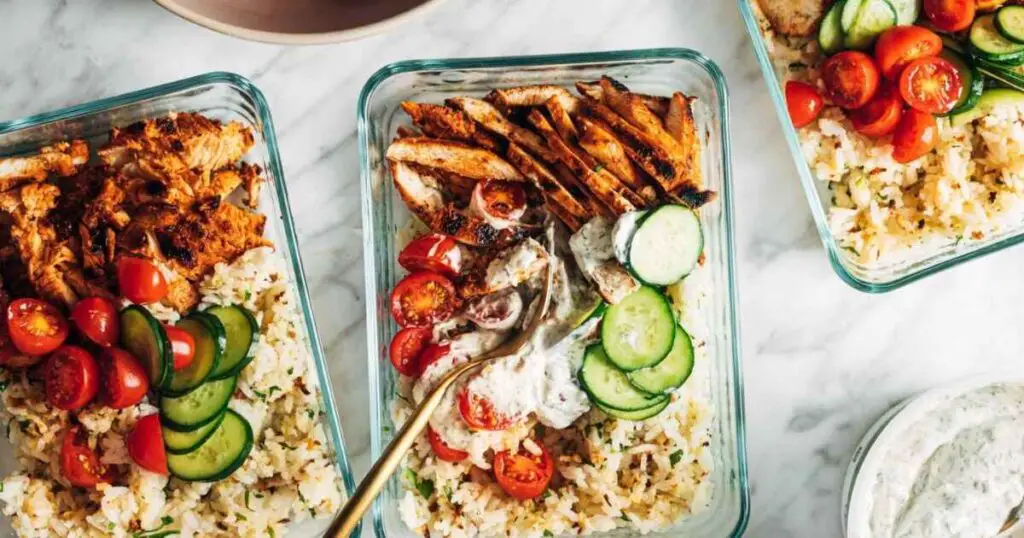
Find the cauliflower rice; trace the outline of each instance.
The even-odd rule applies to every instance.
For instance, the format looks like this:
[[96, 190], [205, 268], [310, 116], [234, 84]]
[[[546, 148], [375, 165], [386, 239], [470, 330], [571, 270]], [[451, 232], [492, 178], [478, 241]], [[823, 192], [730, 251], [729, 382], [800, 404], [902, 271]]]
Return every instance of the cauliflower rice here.
[[[147, 399], [133, 408], [116, 410], [94, 403], [76, 414], [103, 463], [114, 468], [119, 478], [112, 484], [102, 484], [93, 490], [73, 488], [62, 478], [59, 461], [62, 434], [71, 423], [71, 414], [48, 406], [40, 383], [29, 380], [26, 373], [4, 372], [1, 413], [18, 461], [18, 471], [0, 481], [0, 500], [18, 537], [130, 537], [149, 530], [178, 530], [181, 537], [284, 537], [289, 524], [333, 514], [342, 504], [341, 484], [321, 421], [321, 401], [312, 359], [286, 273], [280, 268], [280, 257], [268, 248], [253, 249], [229, 265], [221, 263], [200, 287], [202, 309], [214, 305], [238, 304], [253, 312], [261, 327], [252, 362], [243, 370], [230, 407], [249, 420], [255, 434], [254, 448], [242, 467], [226, 479], [213, 483], [190, 483], [148, 472], [131, 463], [123, 441], [137, 419], [158, 411]], [[174, 321], [178, 314], [165, 309], [151, 309], [160, 321]]]
[[[711, 443], [713, 411], [708, 399], [710, 388], [706, 327], [701, 313], [707, 298], [706, 269], [697, 269], [682, 283], [668, 289], [681, 323], [693, 337], [695, 356], [694, 372], [684, 385], [672, 395], [673, 402], [657, 417], [641, 422], [615, 419], [594, 408], [563, 431], [530, 422], [526, 427], [511, 430], [513, 448], [532, 432], [550, 449], [557, 470], [548, 491], [538, 500], [518, 501], [506, 495], [490, 473], [466, 461], [451, 464], [436, 457], [425, 435], [419, 438], [404, 463], [403, 490], [398, 509], [403, 522], [421, 536], [438, 537], [510, 536], [536, 538], [566, 534], [581, 535], [624, 528], [643, 534], [667, 527], [710, 506], [713, 488], [710, 478], [714, 465]], [[403, 383], [392, 406], [392, 418], [398, 428], [412, 413], [410, 383]]]
[[[827, 223], [839, 246], [851, 253], [854, 261], [867, 265], [896, 263], [911, 258], [918, 259], [938, 249], [971, 241], [984, 241], [1018, 229], [1024, 221], [1024, 111], [1019, 106], [1002, 104], [968, 125], [953, 126], [948, 118], [938, 117], [939, 139], [936, 149], [916, 160], [902, 165], [893, 159], [890, 137], [875, 139], [856, 133], [844, 110], [828, 104], [818, 120], [797, 131], [802, 152], [815, 179], [827, 183], [831, 194]], [[819, 69], [822, 58], [816, 39], [797, 39], [775, 34], [754, 0], [752, 3], [769, 51], [783, 82], [794, 80], [808, 82], [823, 90]]]

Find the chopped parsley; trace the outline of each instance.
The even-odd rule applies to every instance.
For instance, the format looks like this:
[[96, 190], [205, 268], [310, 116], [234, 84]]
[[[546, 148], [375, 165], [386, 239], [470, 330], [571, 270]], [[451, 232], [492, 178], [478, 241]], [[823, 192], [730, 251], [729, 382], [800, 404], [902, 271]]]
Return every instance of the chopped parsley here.
[[266, 394], [258, 390], [252, 388], [252, 392], [261, 400], [266, 400], [267, 396]]
[[279, 387], [275, 385], [276, 386], [271, 386], [268, 390], [268, 396], [272, 396], [273, 395], [275, 391], [279, 391], [283, 390]]
[[599, 164], [597, 164], [594, 169], [594, 172], [597, 173], [601, 172], [604, 169], [603, 165]]
[[543, 536], [546, 537], [551, 538], [549, 537], [554, 537], [554, 534], [549, 530], [544, 530]]
[[244, 296], [245, 301], [251, 300], [250, 299], [252, 295], [251, 290], [246, 290]]
[[247, 521], [247, 519], [243, 514], [236, 512], [235, 514], [236, 518], [240, 521]]
[[670, 455], [670, 465], [674, 466], [683, 458], [684, 454], [682, 450], [677, 450]]
[[307, 410], [307, 415], [310, 420], [313, 420], [316, 414], [312, 409], [308, 409], [310, 410]]
[[166, 538], [166, 537], [179, 534], [179, 530], [172, 530], [160, 531], [164, 528], [173, 523], [173, 518], [169, 516], [165, 516], [161, 518], [161, 524], [153, 529], [139, 531], [132, 534], [132, 538]]
[[790, 64], [789, 63], [789, 67], [790, 71], [801, 71], [807, 69], [807, 65], [801, 62], [794, 62]]
[[251, 511], [252, 510], [250, 506], [250, 492], [248, 489], [245, 491], [244, 498], [244, 502], [246, 509]]
[[416, 472], [408, 468], [403, 472], [403, 478], [413, 487], [418, 491], [423, 498], [428, 499], [433, 495], [435, 487], [433, 481], [429, 480], [420, 480]]
[[293, 375], [294, 371], [294, 369], [293, 367], [289, 367], [287, 370], [287, 374], [289, 375]]
[[2, 392], [6, 390], [9, 386], [10, 385], [10, 381], [6, 379], [2, 379], [4, 380], [0, 380], [0, 392]]
[[276, 538], [276, 534], [273, 528], [274, 527], [268, 527], [267, 530], [268, 534], [270, 537], [271, 538]]
[[[443, 492], [446, 499], [447, 498], [450, 502], [453, 495], [453, 491], [450, 485], [445, 485], [443, 488]], [[0, 489], [1, 492], [3, 490], [1, 489]]]

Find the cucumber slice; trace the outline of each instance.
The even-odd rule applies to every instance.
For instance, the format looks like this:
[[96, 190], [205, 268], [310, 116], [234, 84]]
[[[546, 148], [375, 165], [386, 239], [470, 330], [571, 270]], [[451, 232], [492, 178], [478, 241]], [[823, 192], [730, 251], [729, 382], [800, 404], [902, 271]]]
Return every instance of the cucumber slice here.
[[948, 115], [956, 115], [971, 109], [976, 105], [984, 90], [984, 80], [977, 68], [970, 60], [952, 49], [944, 48], [939, 55], [954, 65], [958, 71], [963, 85], [962, 95], [954, 107]]
[[131, 305], [121, 311], [119, 315], [120, 333], [120, 345], [139, 360], [147, 372], [151, 388], [160, 388], [168, 381], [172, 372], [173, 360], [173, 351], [163, 326], [144, 307], [137, 305]]
[[985, 59], [1013, 66], [1020, 65], [1024, 60], [1024, 44], [1016, 43], [1005, 38], [998, 30], [995, 23], [995, 16], [990, 14], [976, 18], [970, 29], [969, 36], [970, 48], [972, 52]]
[[602, 344], [610, 360], [622, 371], [631, 371], [656, 365], [667, 356], [673, 346], [676, 322], [668, 301], [661, 293], [650, 287], [642, 287], [618, 303], [610, 306], [606, 311], [602, 321], [601, 332]]
[[630, 242], [628, 266], [637, 278], [646, 283], [656, 286], [665, 286], [673, 284], [681, 280], [690, 273], [697, 264], [703, 248], [703, 236], [699, 218], [695, 212], [683, 205], [666, 205], [652, 211], [648, 217], [641, 221]]
[[175, 397], [165, 396], [160, 399], [160, 404], [162, 423], [166, 428], [181, 432], [192, 432], [213, 421], [226, 409], [236, 388], [238, 378], [232, 377], [201, 384], [194, 390], [182, 396]]
[[212, 435], [223, 419], [226, 413], [221, 413], [212, 421], [190, 432], [180, 432], [163, 425], [162, 432], [164, 441], [167, 452], [173, 454], [184, 454], [190, 452], [201, 444]]
[[[844, 0], [838, 0], [828, 11], [820, 24], [818, 34], [819, 47], [824, 54], [831, 55], [841, 51], [844, 45], [845, 34], [840, 21], [843, 8], [847, 2]], [[856, 2], [859, 0], [852, 0], [851, 1]]]
[[631, 421], [642, 421], [653, 417], [661, 413], [671, 402], [671, 398], [666, 398], [664, 401], [649, 408], [635, 411], [625, 411], [619, 410], [602, 405], [599, 403], [595, 403], [595, 406], [606, 414], [615, 418]]
[[218, 366], [224, 354], [227, 342], [224, 326], [217, 317], [204, 313], [194, 313], [180, 321], [175, 325], [190, 334], [195, 342], [195, 354], [192, 363], [187, 367], [173, 373], [163, 392], [173, 396], [179, 396], [187, 393], [202, 384]]
[[[849, 49], [865, 50], [870, 48], [881, 33], [897, 24], [897, 12], [891, 3], [887, 0], [863, 0], [853, 23], [846, 32], [844, 44]], [[844, 15], [847, 10], [844, 7]]]
[[997, 11], [995, 15], [995, 23], [998, 30], [1002, 36], [1013, 42], [1020, 44], [1024, 44], [1024, 7], [1018, 6], [1004, 6]]
[[618, 369], [609, 359], [601, 345], [596, 344], [587, 348], [584, 354], [583, 362], [578, 376], [583, 388], [594, 402], [608, 408], [624, 411], [637, 411], [647, 409], [667, 401], [669, 397], [665, 395], [652, 395], [641, 392], [631, 385], [625, 373]]
[[841, 28], [844, 33], [849, 32], [852, 28], [863, 5], [871, 0], [847, 0], [844, 5], [840, 14], [840, 24]]
[[921, 10], [922, 0], [888, 0], [893, 6], [897, 14], [897, 25], [913, 25], [919, 18]]
[[983, 92], [976, 105], [965, 112], [952, 116], [951, 121], [954, 126], [960, 126], [970, 123], [986, 114], [995, 106], [1005, 103], [1011, 103], [1019, 106], [1024, 105], [1024, 92], [1012, 89], [1004, 88], [992, 88]]
[[626, 374], [631, 384], [645, 393], [654, 394], [665, 394], [670, 393], [684, 384], [692, 372], [694, 365], [694, 351], [691, 338], [682, 327], [677, 325], [673, 348], [665, 359], [655, 366], [634, 371]]
[[203, 313], [216, 317], [221, 323], [225, 331], [226, 345], [224, 353], [220, 361], [210, 374], [210, 379], [218, 379], [237, 375], [252, 359], [249, 351], [259, 332], [259, 326], [254, 317], [244, 308], [237, 306], [219, 306], [208, 309]]
[[243, 464], [253, 447], [253, 431], [248, 422], [233, 410], [227, 410], [222, 421], [210, 437], [192, 451], [184, 454], [168, 454], [167, 459], [168, 468], [171, 474], [182, 480], [211, 482], [227, 478]]

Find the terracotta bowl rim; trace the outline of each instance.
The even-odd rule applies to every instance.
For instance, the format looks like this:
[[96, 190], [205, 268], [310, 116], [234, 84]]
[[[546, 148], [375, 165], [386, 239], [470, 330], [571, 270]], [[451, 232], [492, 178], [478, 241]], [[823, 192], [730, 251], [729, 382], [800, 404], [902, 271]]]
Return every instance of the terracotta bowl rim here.
[[209, 29], [223, 34], [247, 40], [267, 43], [289, 45], [304, 45], [327, 44], [359, 39], [387, 30], [415, 17], [444, 2], [444, 0], [424, 0], [420, 5], [386, 19], [373, 23], [344, 30], [328, 32], [291, 33], [256, 30], [223, 22], [203, 15], [180, 5], [177, 0], [154, 0], [158, 5], [182, 18]]

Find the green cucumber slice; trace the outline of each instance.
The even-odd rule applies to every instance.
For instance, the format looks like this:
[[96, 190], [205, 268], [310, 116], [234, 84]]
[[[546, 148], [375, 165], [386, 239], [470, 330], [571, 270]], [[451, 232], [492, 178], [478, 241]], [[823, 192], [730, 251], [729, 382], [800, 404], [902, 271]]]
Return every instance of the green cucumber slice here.
[[689, 208], [681, 205], [665, 205], [654, 210], [640, 222], [629, 244], [629, 268], [636, 277], [645, 283], [655, 286], [668, 286], [681, 280], [690, 273], [697, 264], [703, 249], [703, 234], [699, 218], [695, 212]]
[[162, 432], [165, 445], [167, 452], [173, 454], [184, 454], [190, 452], [201, 444], [212, 435], [223, 419], [226, 414], [222, 413], [212, 421], [190, 432], [181, 432], [168, 428], [165, 424], [162, 428]]
[[642, 421], [653, 417], [661, 413], [671, 402], [671, 398], [667, 398], [660, 403], [648, 408], [634, 411], [625, 411], [611, 408], [595, 402], [595, 406], [606, 414], [615, 418], [630, 421]]
[[1019, 44], [1024, 44], [1024, 7], [1013, 5], [1015, 6], [1005, 6], [999, 9], [995, 15], [995, 23], [997, 28], [1001, 35], [1009, 40]]
[[216, 306], [205, 311], [203, 313], [216, 317], [221, 323], [225, 331], [226, 345], [223, 356], [210, 375], [210, 379], [218, 379], [237, 375], [252, 359], [250, 349], [259, 333], [260, 328], [254, 317], [245, 309], [239, 306]]
[[849, 32], [852, 28], [863, 5], [871, 0], [847, 0], [844, 5], [840, 14], [840, 25], [843, 32]]
[[172, 371], [173, 361], [173, 354], [171, 345], [162, 326], [147, 309], [138, 305], [131, 305], [122, 310], [119, 315], [120, 333], [120, 343], [123, 348], [139, 360], [146, 370], [151, 388], [161, 388], [169, 379]]
[[650, 408], [666, 401], [670, 397], [663, 395], [652, 395], [641, 392], [630, 383], [625, 373], [620, 370], [610, 361], [601, 345], [592, 345], [585, 351], [582, 365], [578, 376], [583, 388], [593, 401], [605, 407], [625, 411], [637, 411]]
[[922, 0], [889, 0], [897, 14], [897, 25], [913, 25], [919, 18], [922, 4]]
[[670, 393], [684, 384], [692, 372], [694, 365], [694, 350], [691, 338], [682, 327], [677, 325], [673, 348], [665, 359], [655, 366], [627, 373], [627, 377], [632, 384], [641, 391], [651, 394], [665, 394]]
[[185, 395], [176, 397], [167, 396], [161, 397], [160, 404], [162, 424], [169, 429], [181, 432], [192, 432], [213, 421], [226, 409], [237, 386], [237, 377], [231, 377], [202, 384], [198, 387]]
[[970, 29], [969, 36], [970, 48], [973, 53], [985, 59], [1013, 66], [1020, 65], [1024, 60], [1024, 44], [1016, 43], [1003, 36], [996, 27], [995, 16], [990, 14], [976, 18]]
[[1024, 104], [1024, 92], [1007, 88], [993, 88], [985, 90], [974, 107], [964, 112], [951, 117], [951, 121], [954, 126], [960, 126], [970, 123], [984, 115], [996, 105], [1004, 103], [1012, 103], [1019, 106]]
[[984, 90], [984, 80], [977, 68], [970, 60], [959, 53], [949, 48], [944, 48], [939, 55], [951, 63], [958, 70], [963, 86], [962, 95], [948, 115], [955, 115], [968, 111], [976, 105]]
[[668, 301], [660, 292], [650, 287], [642, 287], [618, 303], [610, 306], [606, 311], [602, 321], [601, 332], [602, 344], [610, 360], [622, 371], [631, 371], [656, 365], [664, 359], [671, 350], [674, 338], [676, 321]]
[[[819, 47], [824, 54], [831, 55], [841, 51], [844, 45], [845, 34], [840, 21], [842, 12], [847, 0], [838, 0], [828, 11], [820, 24], [818, 34]], [[859, 0], [851, 0], [856, 2]]]
[[227, 342], [224, 326], [217, 317], [204, 313], [194, 313], [176, 323], [177, 327], [189, 333], [195, 341], [195, 353], [193, 361], [188, 367], [174, 372], [164, 388], [164, 392], [170, 395], [183, 395], [201, 385], [218, 366], [224, 354]]
[[891, 3], [887, 0], [863, 0], [853, 23], [846, 32], [844, 44], [848, 49], [865, 50], [870, 48], [881, 33], [897, 24], [897, 12]]
[[182, 480], [210, 482], [227, 478], [243, 464], [251, 451], [254, 437], [251, 425], [240, 415], [232, 410], [227, 410], [223, 419], [212, 435], [196, 448], [186, 454], [168, 454], [167, 459], [168, 468], [172, 475]]

